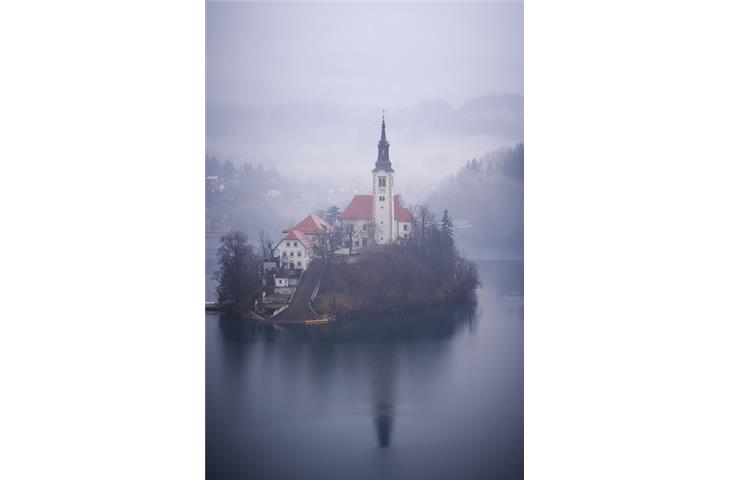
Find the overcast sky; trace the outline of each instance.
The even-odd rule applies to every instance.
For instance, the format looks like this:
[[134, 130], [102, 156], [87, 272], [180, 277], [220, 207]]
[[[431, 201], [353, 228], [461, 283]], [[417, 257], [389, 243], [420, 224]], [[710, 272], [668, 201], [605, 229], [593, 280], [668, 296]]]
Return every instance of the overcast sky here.
[[[408, 180], [413, 188], [437, 179], [470, 158], [484, 154], [490, 148], [522, 139], [523, 48], [522, 3], [450, 4], [263, 4], [210, 2], [206, 4], [206, 132], [208, 152], [239, 162], [261, 163], [301, 177], [312, 178], [325, 174], [368, 176], [376, 155], [380, 110], [385, 108], [394, 166], [401, 182]], [[465, 103], [491, 94], [514, 94], [503, 101], [498, 97], [462, 108]], [[491, 120], [475, 131], [475, 108]], [[507, 115], [520, 129], [500, 127], [499, 115]]]

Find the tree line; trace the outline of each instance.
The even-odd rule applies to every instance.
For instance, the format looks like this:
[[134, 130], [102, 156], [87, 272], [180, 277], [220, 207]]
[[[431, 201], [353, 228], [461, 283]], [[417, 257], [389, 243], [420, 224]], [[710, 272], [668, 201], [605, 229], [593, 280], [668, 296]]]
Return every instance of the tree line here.
[[370, 247], [361, 250], [357, 262], [343, 256], [333, 257], [327, 268], [316, 302], [317, 310], [340, 312], [387, 310], [422, 306], [472, 298], [479, 281], [476, 265], [464, 257], [456, 248], [453, 235], [454, 229], [453, 221], [448, 211], [444, 210], [440, 220], [425, 206], [415, 206], [412, 235], [398, 243]]
[[[479, 283], [476, 265], [464, 257], [455, 246], [453, 221], [448, 211], [444, 210], [439, 220], [427, 206], [416, 206], [413, 210], [414, 216], [411, 235], [398, 243], [375, 245], [361, 249], [356, 257], [334, 253], [347, 243], [347, 223], [340, 220], [337, 206], [319, 213], [334, 227], [318, 236], [314, 252], [325, 260], [327, 268], [317, 299], [317, 307], [323, 311], [388, 310], [470, 299]], [[262, 230], [255, 246], [242, 232], [232, 232], [223, 236], [217, 253], [219, 269], [216, 273], [218, 302], [223, 309], [229, 312], [245, 313], [253, 307], [253, 303], [262, 291], [262, 262], [273, 258], [275, 244]]]

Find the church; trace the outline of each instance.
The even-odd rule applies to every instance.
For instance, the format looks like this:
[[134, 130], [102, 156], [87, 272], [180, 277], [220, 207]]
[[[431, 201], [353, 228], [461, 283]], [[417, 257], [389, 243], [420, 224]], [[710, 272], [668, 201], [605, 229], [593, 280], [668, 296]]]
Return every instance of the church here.
[[352, 234], [353, 249], [365, 247], [372, 243], [381, 244], [396, 242], [410, 237], [413, 217], [410, 210], [402, 205], [402, 200], [400, 195], [395, 194], [394, 171], [389, 156], [389, 142], [387, 141], [385, 121], [383, 116], [381, 127], [381, 135], [378, 144], [378, 156], [372, 174], [372, 195], [356, 195], [342, 213], [340, 218], [345, 226], [350, 227]]

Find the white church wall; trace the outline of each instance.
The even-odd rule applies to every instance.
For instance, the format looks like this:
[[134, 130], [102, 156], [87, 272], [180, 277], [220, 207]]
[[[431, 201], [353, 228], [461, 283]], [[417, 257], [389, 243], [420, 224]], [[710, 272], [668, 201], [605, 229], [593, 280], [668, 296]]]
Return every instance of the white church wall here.
[[[373, 171], [373, 217], [376, 228], [376, 241], [380, 244], [388, 243], [394, 239], [394, 201], [393, 197], [394, 173], [383, 170]], [[381, 184], [380, 177], [385, 179], [384, 185]]]
[[[352, 224], [353, 226], [353, 234], [352, 238], [353, 242], [353, 250], [357, 250], [365, 246], [372, 244], [374, 240], [368, 235], [368, 225], [372, 222], [369, 220], [343, 220], [343, 225]], [[345, 241], [349, 240], [345, 234]], [[366, 245], [362, 244], [365, 239]]]
[[409, 238], [411, 234], [411, 229], [412, 227], [410, 222], [402, 222], [396, 221], [396, 228], [397, 234], [399, 239], [404, 238]]

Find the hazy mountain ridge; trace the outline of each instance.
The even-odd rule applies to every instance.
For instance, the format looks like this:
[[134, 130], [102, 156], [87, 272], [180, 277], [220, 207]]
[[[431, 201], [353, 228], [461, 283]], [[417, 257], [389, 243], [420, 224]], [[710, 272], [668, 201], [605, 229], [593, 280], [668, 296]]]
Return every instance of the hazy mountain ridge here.
[[479, 134], [490, 135], [512, 139], [521, 139], [523, 135], [523, 118], [524, 100], [522, 95], [508, 94], [489, 94], [468, 101], [456, 109], [443, 100], [429, 100], [396, 111], [392, 117], [393, 123], [398, 131], [402, 132], [404, 137], [409, 139], [437, 135], [475, 135]]
[[[240, 165], [261, 163], [267, 167], [274, 167], [287, 177], [305, 179], [333, 178], [336, 182], [356, 175], [362, 185], [369, 185], [369, 173], [377, 151], [376, 146], [380, 131], [381, 105], [347, 105], [330, 102], [309, 102], [262, 106], [236, 106], [232, 104], [209, 104], [207, 108], [207, 150]], [[440, 179], [457, 168], [467, 158], [498, 147], [522, 142], [523, 99], [521, 95], [492, 94], [473, 99], [456, 108], [442, 100], [427, 100], [406, 107], [385, 111], [388, 138], [391, 143], [391, 156], [399, 177], [399, 187], [410, 199], [419, 195], [411, 185], [435, 186]]]
[[[382, 106], [372, 105], [349, 105], [327, 102], [301, 102], [267, 106], [240, 106], [229, 104], [207, 104], [206, 134], [214, 142], [208, 146], [215, 151], [215, 140], [223, 136], [235, 134], [239, 140], [277, 138], [308, 139], [315, 141], [326, 141], [348, 137], [361, 138], [370, 144], [374, 136], [372, 126], [378, 124]], [[489, 94], [469, 100], [459, 107], [455, 107], [440, 99], [428, 100], [386, 112], [389, 129], [408, 138], [414, 138], [425, 134], [444, 135], [482, 134], [519, 138], [523, 136], [522, 127], [524, 100], [522, 95], [512, 94]], [[248, 163], [251, 159], [242, 159]]]

